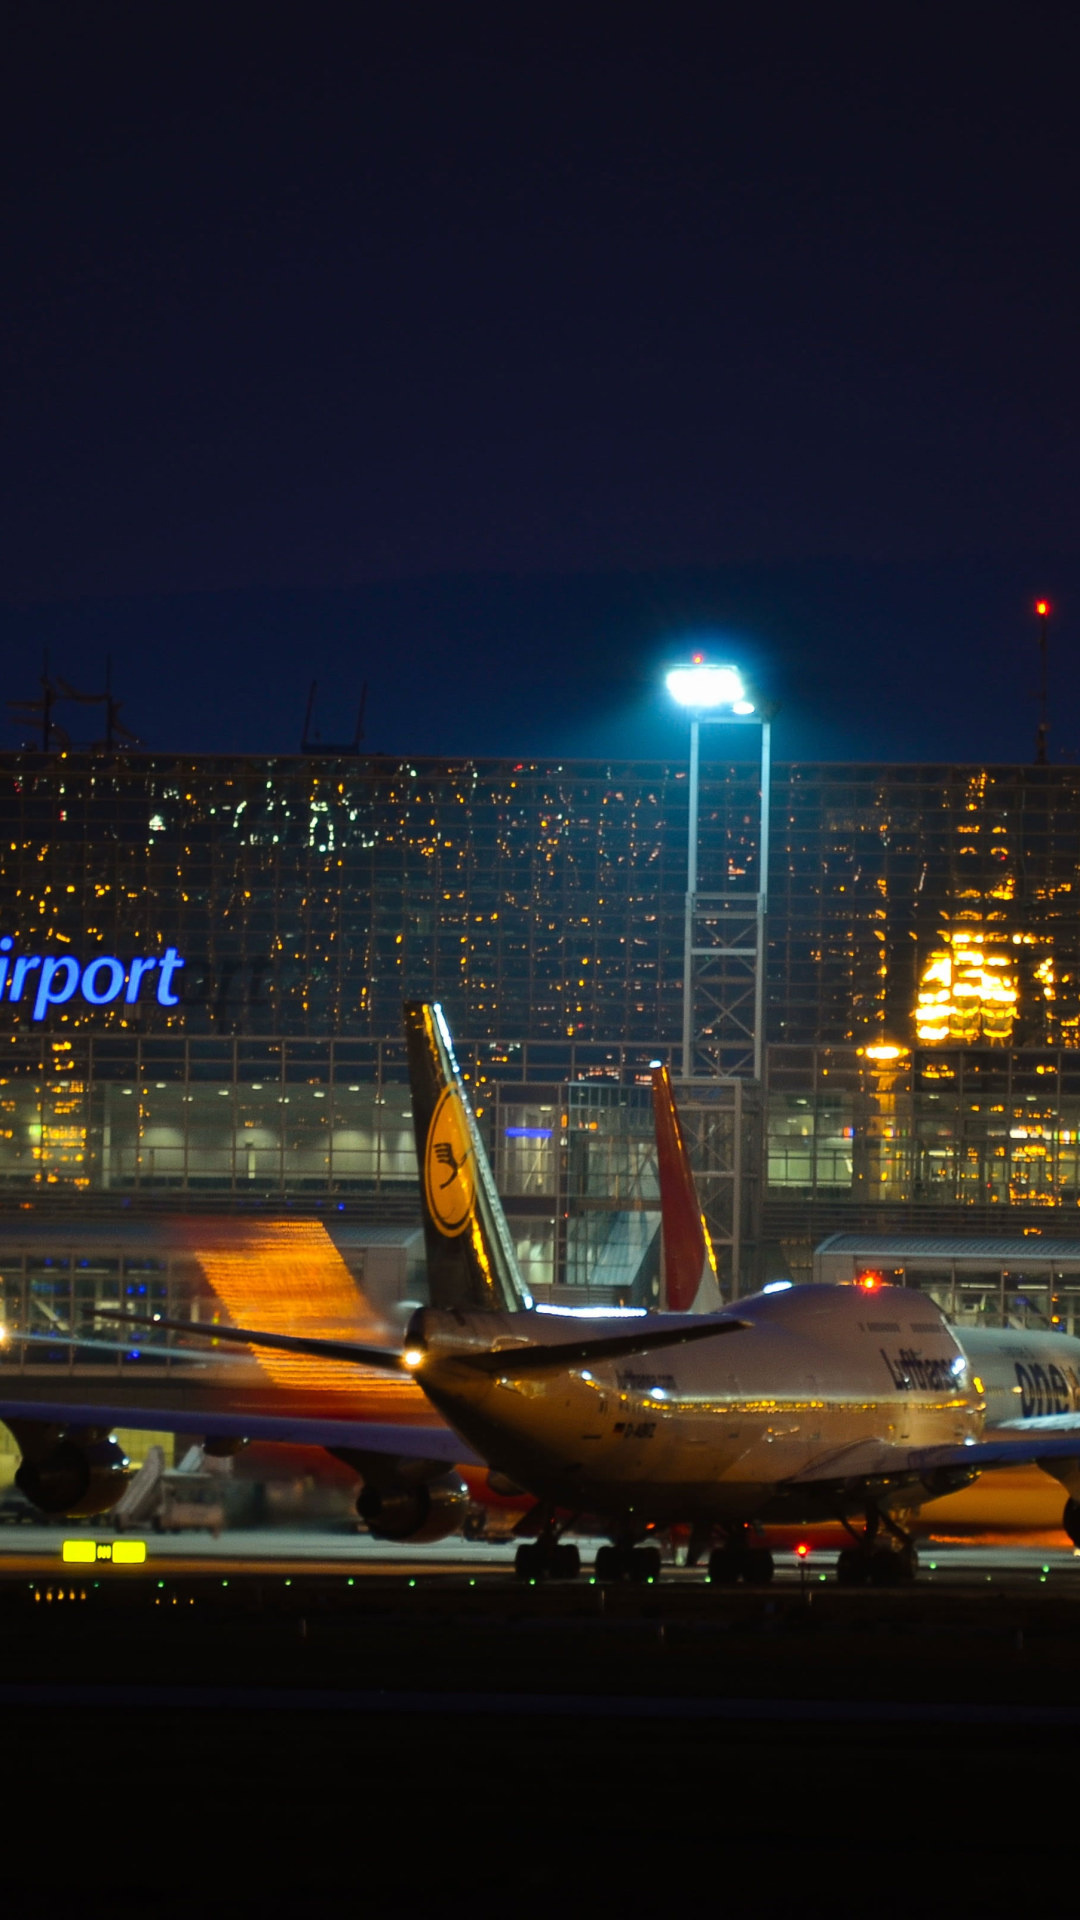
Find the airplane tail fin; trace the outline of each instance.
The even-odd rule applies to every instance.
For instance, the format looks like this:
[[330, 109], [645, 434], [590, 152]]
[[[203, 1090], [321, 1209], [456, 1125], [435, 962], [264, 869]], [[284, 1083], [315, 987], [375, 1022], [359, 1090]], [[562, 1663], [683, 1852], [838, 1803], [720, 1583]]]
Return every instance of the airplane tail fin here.
[[652, 1070], [653, 1105], [657, 1146], [663, 1231], [665, 1294], [660, 1308], [673, 1312], [716, 1312], [722, 1304], [715, 1256], [700, 1204], [676, 1105], [670, 1074], [665, 1066]]
[[523, 1282], [495, 1184], [441, 1008], [437, 1004], [405, 1002], [404, 1015], [431, 1304], [435, 1307], [518, 1311], [534, 1305]]

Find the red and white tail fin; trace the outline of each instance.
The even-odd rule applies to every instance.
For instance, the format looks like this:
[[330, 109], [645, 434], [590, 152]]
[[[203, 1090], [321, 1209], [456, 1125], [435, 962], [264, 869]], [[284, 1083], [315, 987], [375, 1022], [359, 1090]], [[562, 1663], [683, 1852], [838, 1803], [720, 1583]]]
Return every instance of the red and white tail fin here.
[[666, 1066], [652, 1069], [652, 1085], [663, 1230], [664, 1269], [661, 1311], [711, 1313], [722, 1306], [714, 1252], [701, 1208], [676, 1106], [670, 1075]]

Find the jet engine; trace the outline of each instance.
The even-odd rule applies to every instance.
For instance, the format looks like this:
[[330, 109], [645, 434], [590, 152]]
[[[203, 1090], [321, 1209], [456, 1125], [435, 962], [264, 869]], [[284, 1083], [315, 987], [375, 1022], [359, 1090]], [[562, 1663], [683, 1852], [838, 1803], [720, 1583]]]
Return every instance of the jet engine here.
[[34, 1506], [46, 1514], [75, 1518], [92, 1516], [110, 1510], [121, 1497], [132, 1475], [129, 1463], [119, 1444], [103, 1432], [85, 1429], [61, 1429], [39, 1423], [18, 1421], [9, 1423], [23, 1456], [15, 1475], [15, 1484]]
[[376, 1539], [428, 1543], [439, 1540], [461, 1528], [470, 1504], [468, 1491], [456, 1473], [451, 1472], [433, 1481], [409, 1486], [378, 1486], [368, 1481], [356, 1499], [357, 1510]]

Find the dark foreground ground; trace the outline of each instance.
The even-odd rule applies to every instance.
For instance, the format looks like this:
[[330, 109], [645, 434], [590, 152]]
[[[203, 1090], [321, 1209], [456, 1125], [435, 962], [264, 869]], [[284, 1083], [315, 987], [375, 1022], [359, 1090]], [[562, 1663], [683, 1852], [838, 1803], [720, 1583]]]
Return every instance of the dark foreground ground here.
[[939, 1588], [897, 1593], [798, 1590], [720, 1595], [704, 1587], [518, 1589], [508, 1582], [259, 1579], [103, 1577], [23, 1580], [0, 1586], [0, 1702], [7, 1763], [2, 1881], [10, 1913], [289, 1914], [304, 1912], [512, 1915], [697, 1908], [721, 1914], [1072, 1912], [1076, 1906], [1080, 1720], [1080, 1581], [987, 1592]]

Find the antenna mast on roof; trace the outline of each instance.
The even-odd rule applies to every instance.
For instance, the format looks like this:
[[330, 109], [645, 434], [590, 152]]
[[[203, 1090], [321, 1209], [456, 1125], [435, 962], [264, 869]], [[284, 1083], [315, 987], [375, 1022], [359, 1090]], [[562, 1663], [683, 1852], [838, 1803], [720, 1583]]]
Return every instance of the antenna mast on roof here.
[[1048, 623], [1051, 610], [1049, 601], [1040, 598], [1035, 604], [1035, 611], [1039, 620], [1040, 672], [1040, 718], [1036, 733], [1035, 752], [1035, 765], [1044, 765], [1048, 764]]
[[105, 737], [90, 743], [90, 750], [112, 752], [118, 744], [141, 744], [138, 737], [119, 721], [122, 703], [113, 698], [110, 655], [107, 659], [106, 689], [103, 694], [85, 694], [75, 689], [58, 675], [55, 679], [50, 674], [48, 652], [43, 655], [42, 693], [40, 698], [32, 701], [11, 701], [7, 703], [9, 715], [15, 724], [22, 725], [31, 719], [41, 724], [40, 751], [47, 753], [57, 748], [68, 749], [73, 743], [67, 730], [56, 722], [53, 716], [57, 702], [105, 707]]
[[368, 688], [367, 682], [363, 682], [353, 739], [347, 743], [323, 742], [317, 730], [312, 734], [311, 726], [317, 690], [317, 680], [312, 680], [309, 691], [301, 745], [301, 753], [330, 755], [353, 754], [358, 753], [364, 736], [364, 721]]

